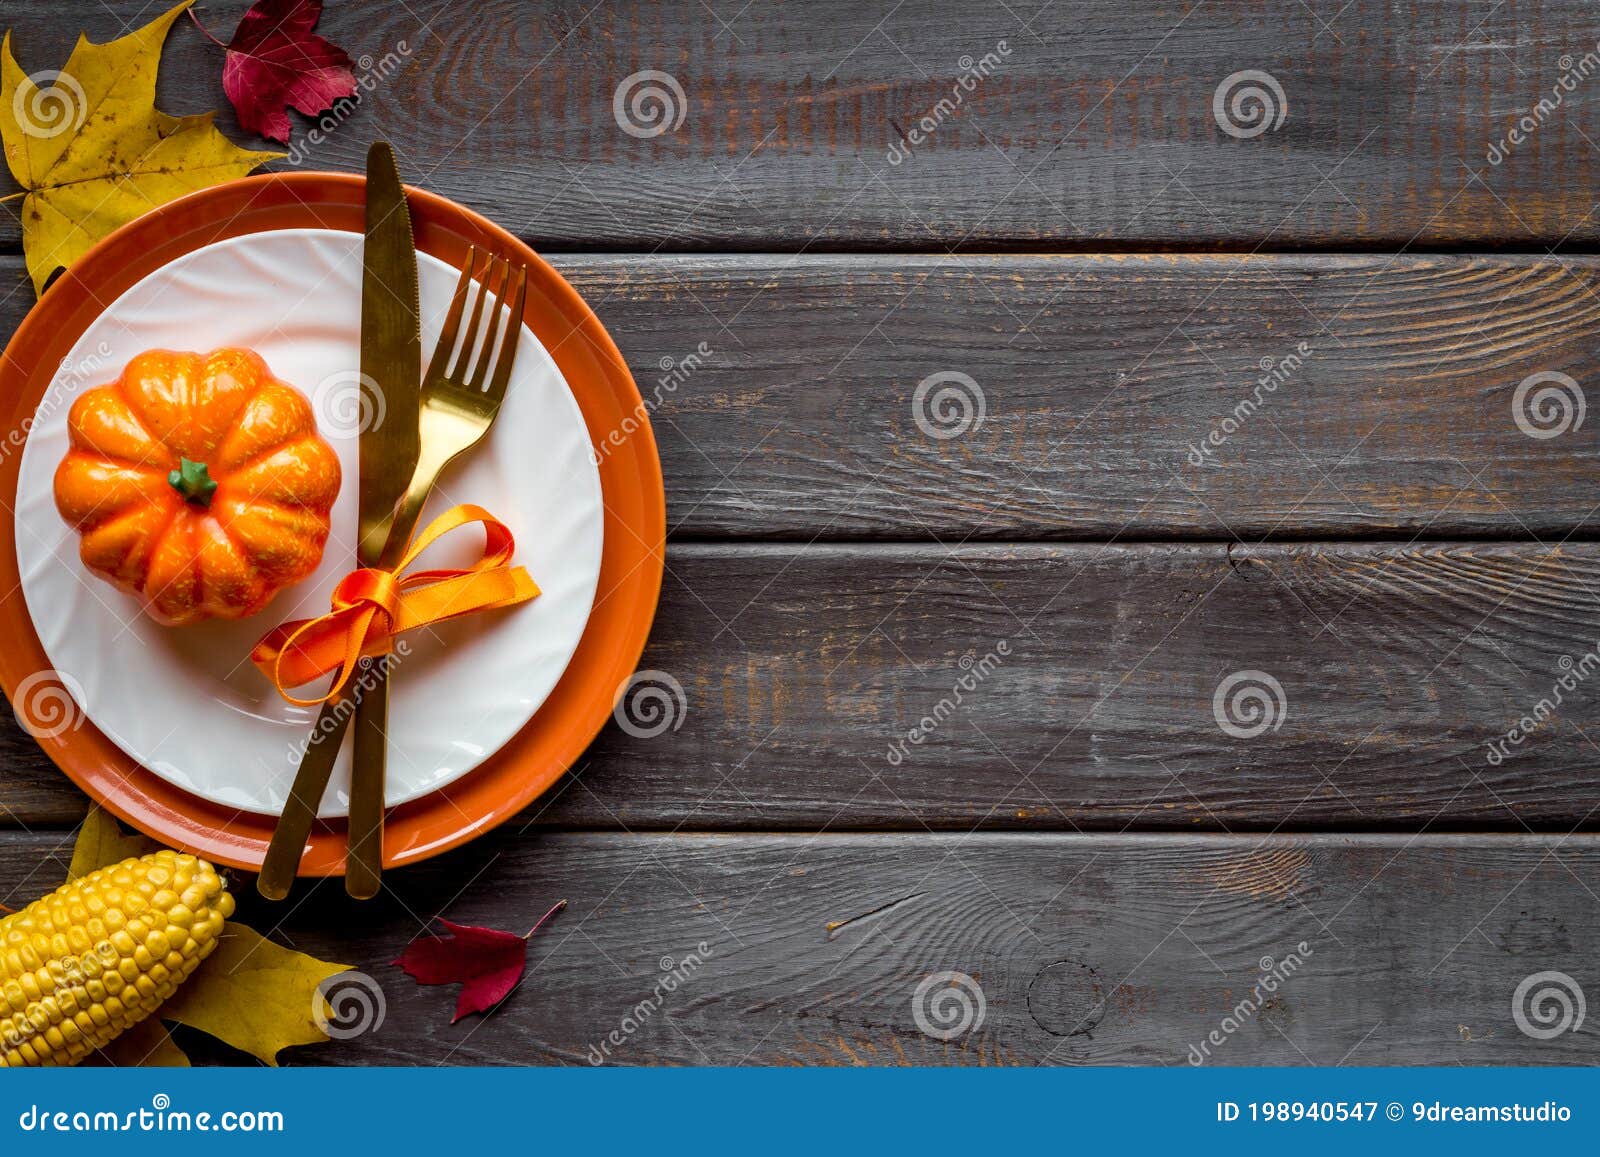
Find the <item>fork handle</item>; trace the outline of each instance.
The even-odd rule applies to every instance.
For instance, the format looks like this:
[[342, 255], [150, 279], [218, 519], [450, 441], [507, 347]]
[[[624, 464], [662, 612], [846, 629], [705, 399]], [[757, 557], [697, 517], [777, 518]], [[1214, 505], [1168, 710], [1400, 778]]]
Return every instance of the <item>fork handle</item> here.
[[354, 749], [348, 823], [348, 842], [345, 879], [346, 893], [357, 900], [371, 899], [380, 890], [382, 876], [386, 749], [387, 745], [388, 659], [384, 658], [371, 665], [356, 703]]
[[351, 717], [350, 691], [339, 698], [323, 705], [263, 861], [257, 881], [257, 891], [268, 900], [281, 900], [286, 897], [295, 879], [317, 809], [328, 783]]
[[[371, 702], [358, 733], [353, 759], [346, 878], [351, 895], [350, 871], [357, 871], [357, 886], [374, 895], [381, 877], [383, 804], [383, 761], [386, 746], [387, 666], [368, 695], [358, 695], [360, 679], [353, 680], [339, 698], [323, 705], [258, 875], [257, 891], [268, 900], [284, 900], [293, 885], [316, 814], [353, 715], [359, 715], [363, 701]], [[380, 565], [392, 566], [403, 554], [434, 480], [449, 460], [448, 456], [439, 462], [420, 458], [406, 492], [392, 517], [378, 528], [385, 537]], [[371, 767], [375, 752], [377, 762], [375, 775]]]
[[361, 543], [362, 555], [368, 555], [366, 548], [369, 544], [382, 543], [382, 548], [377, 553], [379, 567], [386, 569], [394, 567], [404, 555], [433, 485], [441, 473], [461, 451], [443, 453], [424, 444], [406, 489], [389, 516], [372, 527]]
[[[388, 681], [389, 657], [384, 657], [364, 672], [364, 685], [355, 704], [355, 724], [345, 880], [346, 893], [357, 900], [371, 899], [381, 888], [386, 784]], [[425, 445], [407, 488], [390, 518], [370, 532], [384, 537], [379, 566], [392, 567], [402, 557], [433, 484], [455, 454], [429, 453]]]

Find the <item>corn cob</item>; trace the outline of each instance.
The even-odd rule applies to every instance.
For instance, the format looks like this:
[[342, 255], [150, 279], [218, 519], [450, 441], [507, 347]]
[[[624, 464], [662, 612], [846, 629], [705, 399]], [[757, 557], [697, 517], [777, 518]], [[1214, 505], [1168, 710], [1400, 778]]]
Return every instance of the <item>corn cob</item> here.
[[234, 912], [234, 902], [213, 866], [194, 856], [165, 850], [104, 867], [67, 884], [0, 921], [0, 1067], [73, 1065], [155, 1011], [215, 948], [225, 921]]

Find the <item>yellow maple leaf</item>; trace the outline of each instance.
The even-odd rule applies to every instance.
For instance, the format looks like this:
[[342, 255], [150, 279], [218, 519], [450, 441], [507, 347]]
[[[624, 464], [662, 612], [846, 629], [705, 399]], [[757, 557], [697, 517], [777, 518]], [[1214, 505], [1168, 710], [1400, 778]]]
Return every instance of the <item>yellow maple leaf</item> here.
[[213, 127], [211, 113], [176, 118], [155, 110], [154, 99], [161, 48], [172, 23], [193, 1], [185, 0], [154, 21], [119, 39], [99, 45], [80, 37], [63, 69], [25, 74], [13, 55], [9, 29], [0, 45], [0, 137], [9, 169], [24, 190], [21, 213], [26, 266], [39, 293], [56, 268], [69, 266], [101, 238], [151, 209], [184, 194], [245, 175], [258, 166], [286, 154], [240, 149]]
[[117, 863], [129, 857], [137, 857], [159, 850], [162, 845], [140, 834], [124, 835], [115, 818], [99, 807], [93, 805], [78, 832], [67, 876], [69, 882], [105, 866]]
[[172, 1038], [165, 1024], [158, 1019], [148, 1019], [138, 1023], [114, 1039], [100, 1051], [102, 1059], [115, 1067], [190, 1067], [189, 1059]]
[[[153, 1017], [120, 1036], [102, 1053], [115, 1065], [157, 1067], [188, 1065], [188, 1061], [161, 1021], [175, 1021], [205, 1032], [274, 1066], [282, 1048], [328, 1041], [324, 1026], [334, 1020], [334, 1011], [323, 994], [323, 983], [351, 966], [331, 963], [279, 946], [237, 921], [228, 921], [217, 947]], [[142, 855], [161, 846], [141, 835], [125, 836], [114, 818], [98, 807], [91, 807], [77, 838], [68, 879], [135, 855]]]
[[324, 1042], [330, 1038], [321, 1026], [331, 1021], [333, 1012], [320, 988], [325, 980], [349, 969], [347, 965], [333, 964], [278, 946], [242, 924], [229, 922], [216, 949], [192, 978], [162, 1005], [159, 1016], [201, 1030], [274, 1066], [278, 1052], [286, 1047]]

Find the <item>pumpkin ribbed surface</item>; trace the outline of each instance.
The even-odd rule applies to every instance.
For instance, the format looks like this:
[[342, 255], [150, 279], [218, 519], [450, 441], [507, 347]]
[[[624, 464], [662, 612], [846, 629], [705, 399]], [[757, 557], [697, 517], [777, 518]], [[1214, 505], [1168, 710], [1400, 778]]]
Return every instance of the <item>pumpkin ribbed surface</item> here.
[[68, 416], [70, 448], [57, 470], [53, 487], [59, 512], [81, 534], [80, 557], [91, 570], [141, 597], [157, 620], [176, 625], [212, 617], [232, 619], [260, 611], [279, 589], [305, 578], [317, 567], [330, 530], [329, 513], [342, 481], [338, 457], [317, 430], [313, 409], [304, 394], [273, 377], [264, 360], [248, 349], [220, 349], [207, 355], [153, 350], [134, 357], [116, 382], [90, 390], [75, 401]]

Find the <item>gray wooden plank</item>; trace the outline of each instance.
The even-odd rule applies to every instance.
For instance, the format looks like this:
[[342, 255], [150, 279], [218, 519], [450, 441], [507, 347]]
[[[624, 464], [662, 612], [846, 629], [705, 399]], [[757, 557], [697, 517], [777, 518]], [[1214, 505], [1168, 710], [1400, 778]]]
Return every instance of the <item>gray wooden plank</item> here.
[[[1006, 5], [861, 3], [849, 0], [605, 4], [478, 0], [469, 19], [441, 0], [380, 5], [333, 1], [321, 25], [374, 80], [359, 106], [311, 144], [308, 121], [296, 121], [297, 164], [357, 171], [374, 136], [392, 139], [410, 176], [545, 244], [620, 248], [1060, 245], [1109, 241], [1191, 245], [1586, 243], [1596, 240], [1592, 139], [1600, 139], [1600, 106], [1582, 95], [1597, 37], [1586, 0], [1546, 0], [1537, 6], [1326, 0], [1295, 4], [1014, 0]], [[61, 0], [9, 6], [5, 14], [26, 70], [60, 68], [79, 29], [104, 40], [157, 11], [142, 0]], [[174, 114], [221, 108], [224, 130], [241, 137], [220, 88], [220, 53], [185, 23], [175, 29], [162, 72], [161, 101]], [[613, 108], [626, 78], [646, 69], [670, 74], [668, 131], [637, 137], [621, 130]], [[1248, 87], [1247, 71], [1268, 73], [1281, 90], [1269, 122], [1253, 122], [1248, 97], [1235, 125], [1276, 124], [1252, 138], [1229, 135], [1213, 110]], [[247, 0], [208, 3], [204, 20], [226, 39]], [[927, 118], [933, 132], [898, 165], [890, 151]], [[1504, 144], [1523, 115], [1537, 122], [1522, 144]], [[633, 122], [648, 134], [654, 122], [648, 101]], [[7, 216], [0, 244], [16, 244], [15, 218]]]
[[[1562, 435], [1559, 406], [1541, 426], [1518, 386], [1534, 373], [1588, 377], [1588, 335], [1600, 318], [1600, 264], [1535, 258], [1158, 256], [823, 258], [562, 258], [559, 262], [613, 330], [656, 411], [674, 532], [697, 535], [969, 539], [1407, 534], [1543, 534], [1596, 526], [1599, 475], [1581, 425]], [[1560, 384], [1575, 417], [1584, 386]]]
[[[661, 608], [641, 668], [657, 673], [623, 699], [629, 730], [610, 723], [576, 769], [527, 819], [548, 825], [644, 828], [990, 828], [1081, 829], [1472, 825], [1563, 830], [1591, 821], [1600, 733], [1600, 544], [1221, 544], [923, 546], [708, 544], [671, 547]], [[14, 821], [61, 823], [81, 806], [22, 732], [7, 723], [0, 748]], [[1259, 730], [1248, 716], [1250, 690], [1264, 689], [1273, 715]], [[666, 717], [650, 715], [650, 685], [671, 702]], [[1235, 678], [1219, 718], [1215, 694]]]
[[[968, 540], [1353, 536], [1555, 536], [1600, 528], [1600, 474], [1589, 429], [1555, 403], [1587, 404], [1591, 336], [1600, 319], [1600, 262], [1590, 259], [1425, 256], [681, 257], [555, 255], [618, 340], [651, 410], [666, 477], [671, 534], [682, 537]], [[16, 258], [0, 259], [7, 296], [0, 304], [0, 332], [9, 334], [32, 299]], [[1519, 396], [1520, 384], [1536, 374], [1568, 374], [1571, 385], [1543, 378]], [[1550, 389], [1548, 423], [1539, 424], [1538, 390]]]
[[[373, 1032], [291, 1054], [294, 1064], [584, 1064], [595, 1055], [612, 1064], [1185, 1064], [1204, 1043], [1206, 1064], [1590, 1064], [1597, 1058], [1592, 1032], [1566, 1032], [1544, 1041], [1522, 1033], [1512, 1013], [1514, 992], [1532, 974], [1558, 970], [1593, 996], [1600, 907], [1586, 883], [1600, 868], [1596, 837], [1290, 836], [746, 835], [500, 834], [420, 868], [391, 874], [381, 899], [355, 907], [329, 882], [269, 908], [240, 880], [241, 918], [304, 951], [357, 966], [382, 990], [385, 1018]], [[530, 943], [527, 979], [494, 1014], [450, 1025], [454, 988], [419, 988], [389, 963], [436, 915], [521, 932], [560, 897], [571, 907]], [[938, 972], [964, 973], [984, 1000], [982, 1022], [946, 1041], [921, 1032], [914, 1013], [919, 985]], [[55, 884], [65, 857], [41, 861], [51, 838], [13, 834], [0, 838], [0, 899], [14, 905]], [[942, 985], [949, 1022], [923, 1015], [934, 1029], [960, 1026], [955, 990]], [[684, 979], [658, 991], [668, 961]]]

